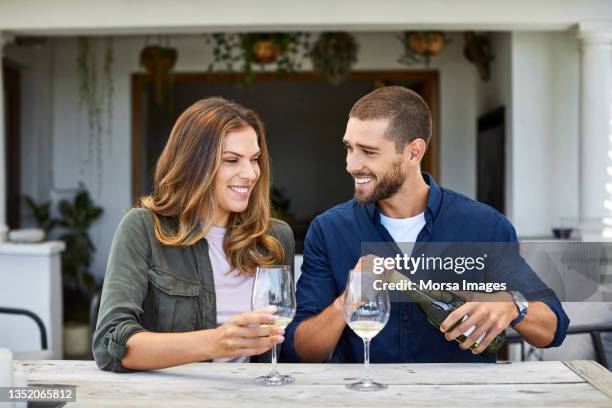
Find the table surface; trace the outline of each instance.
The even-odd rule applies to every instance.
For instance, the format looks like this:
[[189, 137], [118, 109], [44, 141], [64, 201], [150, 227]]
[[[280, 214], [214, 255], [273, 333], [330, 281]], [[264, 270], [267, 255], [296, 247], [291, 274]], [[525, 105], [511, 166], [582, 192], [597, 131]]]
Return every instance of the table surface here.
[[368, 393], [347, 390], [344, 385], [355, 381], [362, 375], [362, 364], [279, 364], [279, 371], [297, 378], [294, 384], [277, 387], [269, 387], [253, 384], [253, 378], [268, 373], [270, 364], [196, 363], [162, 370], [124, 374], [105, 372], [98, 369], [93, 361], [18, 360], [14, 362], [15, 368], [28, 371], [28, 385], [47, 385], [51, 384], [76, 385], [76, 403], [68, 403], [65, 407], [80, 406], [122, 406], [238, 407], [269, 406], [275, 408], [288, 407], [341, 406], [360, 407], [415, 406], [490, 407], [545, 406], [568, 407], [612, 407], [612, 373], [594, 361], [559, 361], [482, 364], [375, 364], [371, 366], [374, 380], [390, 385], [387, 390]]

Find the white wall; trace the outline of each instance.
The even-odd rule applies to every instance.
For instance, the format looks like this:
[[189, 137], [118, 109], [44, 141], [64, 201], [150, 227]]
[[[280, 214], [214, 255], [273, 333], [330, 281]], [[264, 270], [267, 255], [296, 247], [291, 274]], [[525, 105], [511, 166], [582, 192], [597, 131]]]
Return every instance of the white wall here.
[[66, 34], [71, 35], [114, 33], [135, 34], [152, 32], [175, 33], [195, 33], [203, 31], [258, 30], [266, 31], [304, 27], [313, 30], [381, 31], [415, 29], [471, 30], [565, 30], [578, 22], [612, 20], [612, 9], [608, 0], [512, 0], [437, 0], [433, 1], [411, 0], [387, 0], [375, 3], [369, 0], [313, 0], [288, 3], [282, 0], [260, 0], [254, 8], [252, 0], [236, 0], [229, 2], [210, 0], [152, 0], [144, 1], [107, 0], [103, 2], [85, 2], [78, 0], [58, 0], [51, 2], [35, 0], [3, 0], [0, 4], [0, 28], [22, 33], [50, 35]]
[[579, 94], [580, 56], [579, 43], [574, 33], [550, 33], [549, 51], [553, 66], [550, 73], [553, 86], [552, 92], [549, 98], [554, 114], [550, 124], [551, 134], [551, 165], [549, 172], [551, 205], [549, 207], [550, 221], [550, 227], [558, 227], [563, 217], [578, 217], [579, 213], [579, 120]]
[[529, 32], [495, 33], [490, 36], [491, 42], [496, 58], [491, 65], [491, 82], [479, 84], [477, 100], [479, 115], [502, 105], [506, 105], [506, 212], [520, 236], [551, 236], [551, 228], [561, 225], [562, 218], [578, 216], [578, 177], [579, 53], [577, 39], [572, 31], [560, 32]]
[[573, 33], [525, 33], [512, 33], [512, 135], [511, 204], [512, 211], [510, 215], [520, 235], [529, 236], [550, 235], [552, 226], [558, 226], [562, 217], [576, 217], [578, 212], [578, 104], [579, 58], [577, 41]]
[[547, 34], [519, 34], [513, 34], [512, 49], [512, 71], [513, 75], [512, 90], [513, 105], [512, 114], [513, 139], [512, 148], [513, 163], [512, 168], [513, 194], [511, 198], [513, 206], [513, 219], [522, 234], [533, 234], [544, 230], [549, 223], [548, 209], [550, 204], [548, 168], [551, 164], [552, 152], [549, 147], [552, 140], [551, 129], [553, 114], [550, 99], [553, 89], [550, 73], [553, 67], [547, 48], [549, 39]]

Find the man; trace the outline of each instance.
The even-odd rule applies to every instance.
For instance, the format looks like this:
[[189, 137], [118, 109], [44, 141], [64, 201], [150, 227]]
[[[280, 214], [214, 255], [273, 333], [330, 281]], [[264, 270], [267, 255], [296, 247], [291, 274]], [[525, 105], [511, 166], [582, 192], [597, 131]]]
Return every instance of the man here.
[[[345, 324], [342, 296], [349, 270], [360, 267], [361, 242], [517, 242], [515, 230], [505, 217], [493, 209], [450, 190], [439, 187], [429, 175], [420, 173], [420, 163], [426, 151], [431, 134], [431, 115], [425, 102], [414, 92], [402, 87], [392, 86], [378, 89], [361, 98], [352, 108], [343, 141], [347, 151], [346, 166], [355, 183], [355, 198], [328, 210], [313, 221], [306, 236], [302, 274], [297, 286], [297, 314], [287, 330], [282, 352], [288, 361], [317, 362], [363, 362], [363, 341]], [[569, 320], [556, 296], [538, 280], [539, 284], [530, 291], [528, 284], [524, 293], [497, 293], [505, 301], [469, 301], [452, 313], [441, 325], [441, 333], [427, 322], [414, 302], [393, 302], [389, 322], [372, 342], [371, 362], [495, 362], [495, 355], [481, 354], [498, 333], [511, 325], [530, 343], [538, 347], [558, 346], [564, 341]], [[472, 326], [477, 326], [463, 343], [452, 341]], [[452, 325], [466, 315], [466, 320], [451, 331]], [[469, 349], [486, 332], [477, 349]], [[515, 271], [520, 274], [534, 271]]]

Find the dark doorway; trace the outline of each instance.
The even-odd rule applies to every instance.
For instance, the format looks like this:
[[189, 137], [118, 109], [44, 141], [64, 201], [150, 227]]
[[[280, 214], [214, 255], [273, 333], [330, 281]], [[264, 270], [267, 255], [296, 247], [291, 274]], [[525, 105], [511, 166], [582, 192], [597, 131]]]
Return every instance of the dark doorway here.
[[285, 203], [288, 207], [286, 216], [296, 235], [296, 250], [301, 253], [301, 243], [310, 222], [316, 215], [352, 197], [353, 184], [345, 170], [345, 150], [341, 141], [350, 109], [356, 100], [379, 86], [396, 85], [408, 87], [421, 95], [432, 109], [434, 129], [430, 146], [422, 164], [424, 170], [436, 177], [438, 173], [438, 73], [429, 71], [412, 71], [408, 72], [373, 72], [352, 74], [341, 86], [331, 86], [320, 75], [304, 73], [281, 76], [269, 74], [259, 75], [251, 86], [236, 87], [235, 76], [227, 75], [178, 74], [173, 77], [173, 89], [169, 97], [171, 107], [159, 108], [155, 103], [154, 86], [149, 76], [140, 74], [133, 76], [133, 153], [133, 191], [134, 199], [151, 191], [154, 166], [166, 142], [176, 118], [195, 101], [209, 96], [221, 96], [235, 101], [255, 110], [264, 121], [272, 165], [273, 201]]
[[485, 203], [496, 209], [501, 213], [505, 213], [505, 110], [503, 106], [482, 116], [478, 120], [477, 153], [477, 197], [478, 201]]
[[21, 195], [20, 184], [20, 146], [21, 88], [20, 73], [17, 67], [5, 60], [3, 63], [4, 95], [6, 148], [6, 172], [7, 200], [6, 204], [7, 212], [7, 224], [10, 229], [20, 228], [20, 199]]

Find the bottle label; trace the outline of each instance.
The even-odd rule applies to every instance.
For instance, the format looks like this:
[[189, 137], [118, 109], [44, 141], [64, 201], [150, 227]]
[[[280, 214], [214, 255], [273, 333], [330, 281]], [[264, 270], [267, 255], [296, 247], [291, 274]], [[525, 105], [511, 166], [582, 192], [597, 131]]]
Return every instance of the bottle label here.
[[[469, 327], [463, 334], [466, 338], [477, 328], [475, 327], [477, 326], [473, 325]], [[480, 344], [482, 340], [483, 340], [487, 333], [486, 332], [480, 336], [476, 341], [476, 343]], [[461, 321], [462, 322], [463, 322], [469, 318], [469, 315], [466, 314]]]

